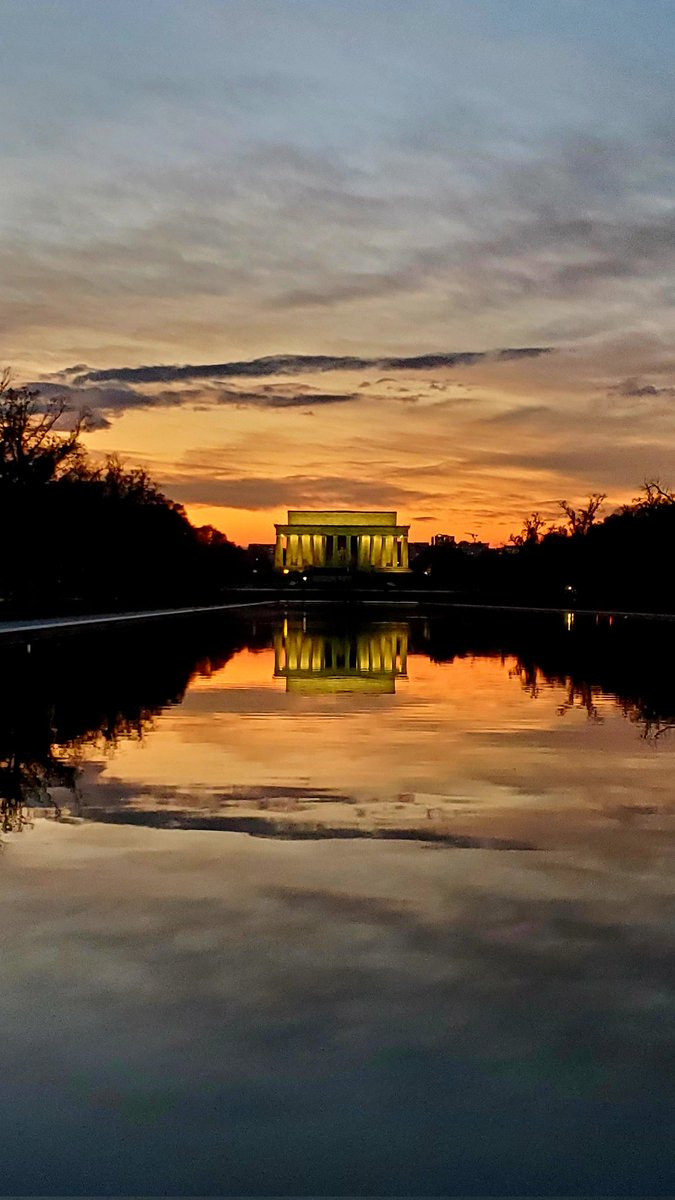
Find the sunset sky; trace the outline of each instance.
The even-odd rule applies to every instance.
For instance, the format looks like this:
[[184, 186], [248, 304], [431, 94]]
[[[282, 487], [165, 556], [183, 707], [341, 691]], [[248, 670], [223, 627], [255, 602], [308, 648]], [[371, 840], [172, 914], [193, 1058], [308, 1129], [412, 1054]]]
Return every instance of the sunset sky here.
[[663, 0], [2, 0], [0, 96], [0, 364], [12, 366], [15, 380], [88, 406], [95, 416], [89, 449], [145, 465], [197, 523], [211, 522], [239, 542], [269, 541], [288, 507], [395, 508], [419, 541], [438, 531], [502, 542], [533, 507], [554, 518], [557, 500], [606, 491], [609, 508], [635, 495], [646, 476], [675, 486], [675, 3]]

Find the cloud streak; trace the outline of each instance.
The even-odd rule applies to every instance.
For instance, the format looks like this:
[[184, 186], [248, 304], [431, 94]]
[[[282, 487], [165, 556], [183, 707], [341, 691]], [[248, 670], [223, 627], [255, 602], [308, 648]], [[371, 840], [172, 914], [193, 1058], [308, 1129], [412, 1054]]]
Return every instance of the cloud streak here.
[[191, 379], [255, 378], [334, 371], [395, 370], [420, 371], [471, 366], [484, 361], [510, 361], [523, 358], [535, 358], [551, 352], [552, 347], [524, 347], [475, 352], [445, 352], [406, 357], [369, 357], [318, 355], [273, 355], [249, 360], [227, 362], [216, 364], [170, 365], [110, 368], [102, 370], [89, 370], [75, 375], [72, 382], [77, 385], [111, 381], [123, 381], [143, 383], [165, 383]]
[[280, 507], [319, 508], [387, 508], [396, 504], [406, 509], [422, 500], [435, 499], [438, 495], [419, 488], [412, 488], [377, 480], [359, 480], [343, 476], [327, 476], [296, 475], [286, 478], [252, 477], [212, 478], [204, 476], [175, 475], [170, 480], [171, 494], [182, 503], [220, 506], [251, 511], [262, 511]]

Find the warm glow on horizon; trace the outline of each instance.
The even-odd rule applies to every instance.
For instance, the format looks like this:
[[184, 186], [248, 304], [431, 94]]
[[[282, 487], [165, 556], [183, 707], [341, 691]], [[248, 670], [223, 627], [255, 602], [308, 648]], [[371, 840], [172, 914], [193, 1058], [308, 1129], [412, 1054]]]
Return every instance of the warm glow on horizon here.
[[313, 5], [266, 0], [263, 11], [249, 0], [165, 6], [159, 38], [145, 21], [152, 6], [64, 2], [11, 5], [5, 19], [4, 113], [12, 113], [3, 165], [7, 185], [0, 251], [12, 287], [3, 306], [3, 358], [17, 378], [89, 407], [99, 428], [86, 437], [92, 451], [143, 464], [195, 522], [212, 524], [240, 544], [273, 541], [273, 524], [290, 508], [396, 509], [416, 542], [439, 532], [503, 544], [533, 509], [556, 522], [562, 497], [577, 505], [592, 492], [607, 493], [606, 512], [635, 496], [646, 477], [673, 486], [675, 363], [672, 348], [672, 148], [661, 132], [672, 105], [672, 29], [658, 4], [557, 4], [503, 3], [387, 3], [347, 0]]
[[[142, 403], [115, 416], [106, 427], [87, 434], [87, 443], [96, 456], [118, 452], [126, 462], [146, 466], [171, 498], [183, 503], [194, 524], [211, 524], [239, 544], [274, 542], [274, 522], [283, 522], [288, 508], [396, 510], [410, 527], [410, 541], [428, 541], [434, 533], [450, 533], [460, 540], [473, 536], [499, 546], [520, 530], [524, 516], [535, 508], [554, 524], [561, 519], [558, 499], [580, 500], [595, 487], [590, 470], [585, 491], [571, 460], [568, 468], [551, 447], [549, 411], [562, 402], [560, 372], [566, 373], [566, 406], [582, 420], [586, 376], [591, 366], [561, 351], [556, 354], [503, 362], [484, 361], [464, 368], [443, 368], [384, 377], [372, 368], [358, 371], [358, 390], [347, 372], [271, 376], [273, 382], [228, 384], [229, 393], [258, 396], [261, 403], [248, 406], [219, 402], [220, 389], [210, 384], [192, 386], [189, 402], [183, 399], [183, 388], [148, 382], [134, 385]], [[610, 487], [605, 512], [633, 498], [659, 455], [633, 444], [630, 482]], [[291, 406], [269, 407], [263, 401], [278, 394], [302, 397]], [[349, 397], [338, 403], [316, 403], [324, 395]], [[517, 447], [505, 445], [504, 430], [517, 439]], [[628, 472], [626, 455], [619, 456], [620, 472]]]

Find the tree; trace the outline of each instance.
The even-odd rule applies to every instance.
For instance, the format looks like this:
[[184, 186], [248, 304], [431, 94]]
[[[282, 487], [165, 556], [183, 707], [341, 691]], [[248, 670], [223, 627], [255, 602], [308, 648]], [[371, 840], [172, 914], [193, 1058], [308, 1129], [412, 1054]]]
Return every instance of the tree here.
[[23, 387], [16, 389], [10, 386], [10, 372], [5, 370], [0, 377], [0, 483], [24, 485], [48, 483], [71, 470], [81, 469], [84, 463], [84, 452], [79, 440], [89, 414], [84, 410], [73, 416], [70, 430], [59, 432], [56, 427], [71, 410], [63, 397], [41, 399], [38, 391]]
[[229, 548], [232, 544], [223, 532], [210, 525], [203, 525], [195, 529], [197, 541], [203, 546], [220, 548], [227, 547]]
[[103, 469], [95, 472], [92, 477], [101, 485], [106, 499], [119, 503], [124, 502], [136, 505], [166, 505], [182, 512], [182, 507], [167, 499], [144, 468], [125, 468], [119, 457], [114, 454], [107, 457]]
[[534, 511], [525, 517], [521, 533], [511, 535], [509, 540], [517, 547], [537, 545], [541, 539], [543, 527], [547, 524], [545, 519], [538, 511]]
[[675, 505], [675, 492], [662, 485], [658, 478], [650, 480], [644, 480], [642, 494], [633, 501], [633, 507], [643, 512], [665, 507]]
[[587, 506], [576, 511], [565, 499], [558, 502], [567, 517], [571, 535], [580, 534], [587, 534], [594, 524], [596, 516], [606, 498], [606, 494], [594, 493], [589, 496]]

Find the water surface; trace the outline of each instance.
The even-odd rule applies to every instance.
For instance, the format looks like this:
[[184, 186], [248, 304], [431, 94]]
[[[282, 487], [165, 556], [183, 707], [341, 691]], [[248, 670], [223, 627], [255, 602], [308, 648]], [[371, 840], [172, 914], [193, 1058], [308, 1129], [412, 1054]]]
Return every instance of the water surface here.
[[309, 613], [78, 639], [5, 649], [0, 717], [0, 781], [5, 799], [0, 881], [5, 917], [0, 967], [0, 1011], [5, 1028], [0, 1129], [4, 1191], [16, 1194], [669, 1194], [675, 1190], [672, 1162], [674, 991], [673, 636], [668, 626], [548, 619], [384, 615], [359, 623]]

